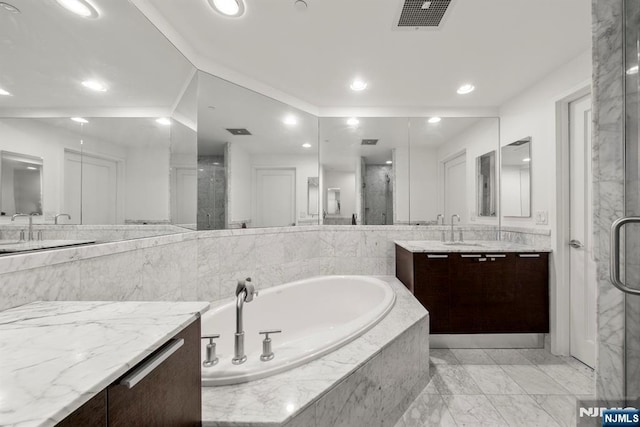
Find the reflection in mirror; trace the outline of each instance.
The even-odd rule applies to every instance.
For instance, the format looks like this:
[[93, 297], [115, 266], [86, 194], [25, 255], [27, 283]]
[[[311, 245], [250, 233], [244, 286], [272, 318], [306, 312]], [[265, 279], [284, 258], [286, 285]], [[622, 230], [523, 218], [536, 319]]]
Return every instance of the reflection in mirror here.
[[340, 197], [340, 188], [327, 188], [327, 217], [335, 216], [339, 216], [341, 212]]
[[11, 216], [15, 214], [43, 215], [42, 202], [42, 176], [43, 162], [42, 158], [4, 151], [0, 151], [0, 156], [1, 160], [0, 169], [1, 176], [0, 181], [1, 186], [0, 191], [0, 216]]
[[476, 158], [477, 182], [477, 202], [478, 216], [496, 216], [496, 183], [495, 179], [496, 175], [496, 150], [491, 151]]
[[501, 208], [503, 216], [516, 217], [531, 217], [531, 137], [527, 137], [502, 147], [501, 156]]
[[316, 117], [275, 100], [208, 74], [199, 71], [198, 84], [198, 198], [197, 229], [206, 229], [285, 226], [318, 223], [318, 215], [308, 214], [308, 178], [318, 176], [317, 136], [318, 132], [318, 122]]
[[498, 218], [481, 216], [475, 212], [476, 200], [476, 157], [497, 148], [499, 144], [499, 126], [497, 118], [438, 118], [410, 118], [410, 154], [405, 152], [400, 156], [396, 155], [396, 164], [399, 171], [409, 166], [410, 174], [410, 182], [398, 182], [398, 192], [405, 191], [410, 201], [409, 219], [411, 224], [436, 224], [438, 215], [443, 214], [446, 223], [450, 223], [452, 215], [456, 214], [460, 216], [462, 225], [474, 221], [494, 224]]
[[[321, 175], [323, 224], [343, 225], [350, 224], [377, 225], [408, 223], [408, 185], [398, 195], [396, 180], [408, 183], [408, 166], [396, 168], [394, 159], [400, 151], [408, 158], [407, 118], [320, 118], [321, 162]], [[332, 213], [333, 202], [330, 198], [330, 189], [339, 189], [340, 213]]]
[[[71, 13], [56, 2], [25, 2], [20, 7], [22, 14], [0, 14], [0, 39], [11, 41], [0, 46], [0, 55], [3, 59], [3, 88], [13, 94], [0, 100], [0, 149], [42, 158], [46, 167], [42, 169], [42, 216], [33, 221], [53, 224], [56, 213], [69, 213], [72, 219], [60, 217], [59, 224], [168, 224], [173, 214], [169, 207], [169, 124], [156, 123], [156, 119], [169, 117], [185, 93], [195, 70], [184, 57], [131, 2], [102, 2], [97, 19], [88, 20]], [[149, 234], [159, 234], [180, 231], [169, 227], [157, 227]], [[103, 232], [108, 239], [126, 238], [124, 234]], [[129, 48], [132, 44], [145, 47], [144, 53]], [[180, 218], [181, 221], [195, 223], [195, 219]], [[96, 82], [102, 86], [100, 91], [93, 90]], [[44, 62], [48, 72], [41, 72]], [[147, 235], [142, 231], [135, 236]]]
[[307, 199], [307, 214], [311, 216], [319, 216], [319, 177], [309, 177], [307, 182], [308, 186]]

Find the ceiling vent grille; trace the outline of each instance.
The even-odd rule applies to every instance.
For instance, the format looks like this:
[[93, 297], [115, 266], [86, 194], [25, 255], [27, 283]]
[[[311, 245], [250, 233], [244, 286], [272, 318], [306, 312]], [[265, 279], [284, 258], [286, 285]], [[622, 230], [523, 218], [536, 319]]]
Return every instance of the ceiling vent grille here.
[[378, 139], [362, 139], [361, 144], [362, 145], [367, 145], [372, 146], [370, 145], [375, 145], [378, 143]]
[[453, 0], [404, 0], [402, 8], [397, 19], [397, 29], [403, 29], [407, 30], [418, 29], [436, 29], [440, 27], [448, 11]]
[[232, 134], [233, 135], [239, 136], [242, 135], [252, 135], [247, 129], [243, 128], [227, 128], [226, 130]]

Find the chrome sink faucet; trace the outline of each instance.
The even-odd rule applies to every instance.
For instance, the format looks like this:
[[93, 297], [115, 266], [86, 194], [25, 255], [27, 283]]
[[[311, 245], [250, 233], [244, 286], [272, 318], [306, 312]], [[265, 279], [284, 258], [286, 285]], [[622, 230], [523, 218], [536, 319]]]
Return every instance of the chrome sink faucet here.
[[460, 220], [460, 216], [457, 214], [453, 214], [451, 217], [451, 242], [452, 242], [456, 241], [454, 239], [454, 218], [457, 218], [459, 224]]
[[243, 318], [243, 306], [245, 302], [251, 302], [258, 293], [251, 282], [251, 278], [246, 278], [248, 279], [238, 281], [236, 291], [236, 329], [234, 345], [234, 356], [232, 360], [233, 364], [238, 365], [243, 363], [248, 359], [244, 351], [244, 341]]
[[[440, 224], [440, 220], [442, 220], [442, 224], [444, 227], [444, 221], [445, 219], [443, 214], [438, 214], [436, 220], [436, 225], [438, 225]], [[443, 228], [441, 231], [441, 241], [444, 242], [445, 242], [445, 232]]]
[[71, 216], [68, 214], [64, 213], [60, 213], [55, 216], [55, 218], [54, 222], [56, 226], [58, 223], [58, 218], [61, 217], [66, 216], [68, 220], [71, 220]]
[[34, 240], [33, 227], [33, 218], [34, 214], [29, 215], [27, 214], [14, 214], [11, 219], [11, 221], [16, 221], [14, 220], [18, 217], [27, 217], [29, 221], [28, 232], [28, 241], [32, 241]]

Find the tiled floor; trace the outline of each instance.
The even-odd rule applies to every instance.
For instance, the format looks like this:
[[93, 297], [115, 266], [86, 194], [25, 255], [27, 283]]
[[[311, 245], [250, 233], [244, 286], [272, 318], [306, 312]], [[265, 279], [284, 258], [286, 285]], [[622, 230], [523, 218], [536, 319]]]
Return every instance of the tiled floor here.
[[430, 353], [431, 381], [411, 405], [395, 427], [450, 426], [545, 426], [575, 426], [576, 399], [589, 399], [595, 392], [594, 371], [574, 358], [555, 356], [543, 349], [432, 349]]

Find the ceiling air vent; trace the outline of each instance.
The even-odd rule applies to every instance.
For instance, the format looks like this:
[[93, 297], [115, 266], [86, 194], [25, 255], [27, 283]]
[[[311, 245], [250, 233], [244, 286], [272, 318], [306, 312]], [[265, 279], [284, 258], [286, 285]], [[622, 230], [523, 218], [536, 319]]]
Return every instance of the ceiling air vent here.
[[375, 145], [378, 143], [378, 139], [362, 139], [361, 144], [362, 145]]
[[237, 136], [240, 135], [252, 135], [247, 129], [243, 128], [227, 128], [226, 130], [232, 134]]
[[397, 25], [395, 29], [404, 30], [438, 29], [443, 22], [453, 0], [403, 0], [401, 9], [396, 19]]

